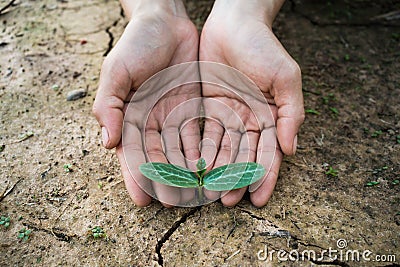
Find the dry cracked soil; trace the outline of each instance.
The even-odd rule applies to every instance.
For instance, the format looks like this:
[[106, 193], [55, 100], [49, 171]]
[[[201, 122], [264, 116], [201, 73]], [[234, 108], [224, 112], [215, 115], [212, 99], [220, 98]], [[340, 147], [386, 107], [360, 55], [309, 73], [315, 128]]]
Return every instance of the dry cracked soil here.
[[[276, 189], [272, 198], [265, 208], [253, 208], [247, 197], [234, 208], [227, 208], [216, 202], [202, 207], [165, 209], [156, 201], [146, 208], [135, 207], [131, 202], [123, 183], [114, 151], [107, 151], [101, 147], [99, 127], [91, 112], [102, 61], [122, 33], [126, 20], [117, 1], [97, 0], [0, 0], [0, 7], [0, 213], [3, 222], [0, 226], [0, 266], [292, 266], [400, 266], [400, 99], [400, 1], [311, 1], [294, 0], [286, 2], [274, 25], [275, 32], [289, 52], [300, 64], [303, 75], [303, 90], [305, 98], [306, 119], [299, 135], [298, 154], [284, 159]], [[214, 2], [187, 0], [186, 5], [191, 17], [200, 30]], [[87, 97], [66, 102], [66, 93], [76, 89], [88, 89]], [[90, 229], [98, 225], [105, 231], [106, 237], [94, 238]], [[22, 228], [29, 229], [26, 240], [17, 237]], [[10, 222], [7, 228], [4, 219], [9, 218]], [[328, 249], [335, 250], [329, 258]]]

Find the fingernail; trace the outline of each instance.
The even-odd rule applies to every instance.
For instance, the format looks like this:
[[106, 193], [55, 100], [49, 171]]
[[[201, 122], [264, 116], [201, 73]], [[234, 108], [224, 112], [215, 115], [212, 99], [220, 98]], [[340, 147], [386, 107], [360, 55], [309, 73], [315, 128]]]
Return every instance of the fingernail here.
[[102, 127], [102, 138], [103, 146], [106, 147], [107, 147], [108, 141], [109, 143], [109, 138], [107, 129], [104, 127]]
[[297, 143], [298, 139], [297, 134], [294, 138], [293, 145], [293, 156], [296, 152], [297, 148]]

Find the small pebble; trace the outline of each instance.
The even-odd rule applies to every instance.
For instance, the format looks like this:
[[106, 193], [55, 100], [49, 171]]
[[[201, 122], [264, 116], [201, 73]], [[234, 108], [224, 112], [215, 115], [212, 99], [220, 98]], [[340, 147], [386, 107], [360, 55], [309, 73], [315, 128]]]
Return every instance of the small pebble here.
[[6, 77], [9, 77], [13, 72], [13, 70], [9, 67], [8, 69], [7, 67]]
[[78, 89], [76, 90], [70, 91], [67, 95], [67, 101], [74, 101], [84, 97], [87, 95], [87, 90], [83, 89]]

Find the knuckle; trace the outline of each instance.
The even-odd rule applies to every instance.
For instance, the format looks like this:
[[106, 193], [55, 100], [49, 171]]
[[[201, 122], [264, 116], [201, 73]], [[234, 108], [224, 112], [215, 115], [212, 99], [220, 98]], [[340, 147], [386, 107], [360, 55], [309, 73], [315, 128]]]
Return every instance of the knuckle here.
[[301, 125], [305, 120], [305, 114], [304, 109], [303, 109], [299, 117], [299, 121]]
[[289, 81], [296, 80], [300, 80], [301, 78], [301, 69], [299, 65], [293, 60], [292, 60], [288, 63], [287, 70], [284, 75], [283, 79]]
[[98, 119], [100, 116], [100, 110], [101, 110], [98, 105], [98, 103], [99, 102], [95, 101], [92, 108], [92, 112], [94, 116]]

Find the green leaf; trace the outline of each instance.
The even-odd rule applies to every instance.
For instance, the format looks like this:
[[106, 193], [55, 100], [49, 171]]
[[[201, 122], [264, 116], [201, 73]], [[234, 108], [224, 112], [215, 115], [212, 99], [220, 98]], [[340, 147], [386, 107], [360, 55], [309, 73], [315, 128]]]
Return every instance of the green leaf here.
[[206, 167], [206, 160], [205, 162], [204, 158], [200, 158], [198, 161], [196, 166], [198, 171], [204, 170]]
[[365, 185], [370, 187], [373, 186], [380, 184], [380, 182], [376, 181], [373, 181], [369, 182]]
[[263, 177], [266, 172], [263, 166], [259, 164], [251, 162], [245, 162], [243, 163], [237, 163], [225, 165], [212, 170], [205, 175], [204, 180], [204, 186], [207, 190], [216, 191], [221, 191], [232, 190], [244, 187], [249, 185], [257, 181]]
[[140, 165], [139, 169], [143, 175], [152, 180], [159, 183], [171, 186], [189, 188], [194, 188], [199, 186], [197, 177], [194, 173], [189, 170], [176, 165], [161, 163], [145, 163]]
[[383, 134], [382, 130], [378, 130], [374, 132], [371, 136], [372, 137], [378, 137]]
[[305, 112], [308, 113], [317, 115], [321, 115], [319, 114], [321, 113], [313, 109], [306, 109]]
[[326, 175], [330, 175], [336, 177], [338, 176], [338, 170], [336, 170], [330, 166], [329, 165], [329, 170], [325, 172]]
[[339, 112], [336, 108], [332, 107], [328, 108], [335, 114], [339, 114]]

